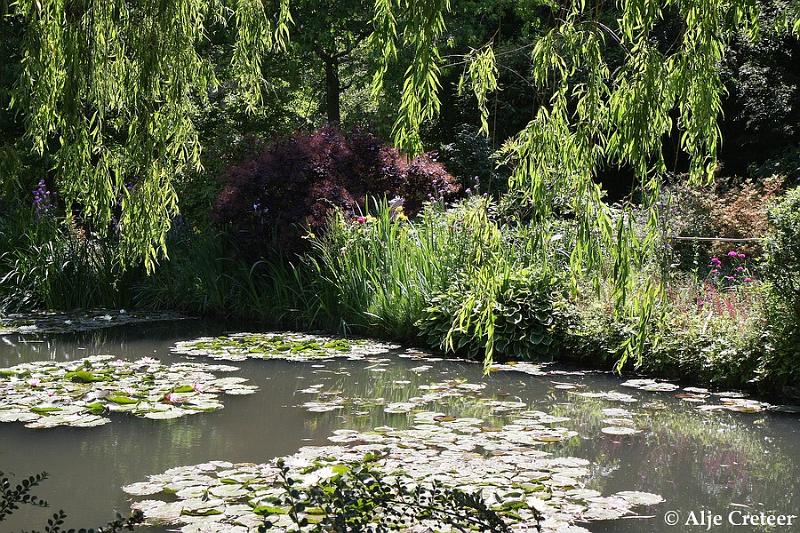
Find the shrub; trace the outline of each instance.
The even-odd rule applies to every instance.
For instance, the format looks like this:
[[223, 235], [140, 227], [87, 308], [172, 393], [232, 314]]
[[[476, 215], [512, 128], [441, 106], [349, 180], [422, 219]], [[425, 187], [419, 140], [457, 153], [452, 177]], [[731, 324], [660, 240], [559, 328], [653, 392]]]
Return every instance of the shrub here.
[[0, 221], [0, 243], [7, 251], [0, 253], [0, 310], [7, 312], [37, 309], [53, 309], [66, 310], [97, 307], [119, 307], [127, 304], [126, 284], [114, 245], [89, 233], [72, 222], [59, 221], [37, 204], [36, 214], [21, 209]]
[[[431, 346], [466, 354], [473, 358], [481, 357], [485, 352], [488, 334], [480, 327], [488, 314], [492, 316], [494, 352], [498, 355], [520, 358], [550, 356], [555, 348], [556, 335], [553, 330], [554, 320], [552, 294], [556, 287], [556, 282], [550, 274], [536, 270], [523, 269], [516, 271], [508, 271], [500, 278], [495, 297], [488, 300], [480, 297], [468, 278], [456, 282], [445, 291], [433, 297], [430, 304], [417, 324], [427, 343]], [[462, 313], [466, 308], [467, 316]]]
[[439, 158], [453, 175], [457, 177], [462, 189], [478, 193], [497, 193], [504, 192], [507, 187], [507, 177], [497, 170], [492, 148], [486, 135], [468, 125], [462, 125], [456, 130], [453, 142], [446, 144], [441, 144], [438, 153]]
[[[669, 234], [680, 236], [740, 238], [761, 238], [768, 232], [768, 208], [782, 190], [784, 179], [778, 176], [774, 176], [757, 183], [749, 179], [737, 184], [720, 180], [718, 187], [694, 187], [682, 182], [672, 186], [667, 190], [670, 197], [669, 206], [663, 216]], [[695, 241], [673, 241], [673, 248], [679, 262], [684, 266], [691, 265], [693, 261], [702, 263], [708, 256], [725, 254], [730, 250], [731, 242], [699, 243]], [[738, 243], [738, 250], [750, 257], [761, 255], [762, 249], [759, 242]]]
[[771, 229], [765, 242], [766, 254], [764, 274], [772, 283], [776, 292], [783, 297], [790, 306], [794, 309], [796, 317], [800, 318], [800, 186], [787, 192], [784, 198], [769, 211], [769, 218]]
[[322, 230], [333, 207], [341, 209], [346, 216], [353, 218], [361, 212], [368, 197], [401, 197], [406, 213], [415, 215], [426, 201], [451, 198], [459, 189], [455, 179], [438, 163], [424, 155], [412, 160], [369, 133], [358, 131], [346, 134], [331, 126], [308, 134], [298, 134], [275, 143], [228, 170], [223, 177], [224, 186], [215, 203], [213, 218], [232, 229], [234, 238], [246, 251], [263, 253], [273, 243], [290, 250], [301, 250], [301, 238], [307, 230], [317, 233]]

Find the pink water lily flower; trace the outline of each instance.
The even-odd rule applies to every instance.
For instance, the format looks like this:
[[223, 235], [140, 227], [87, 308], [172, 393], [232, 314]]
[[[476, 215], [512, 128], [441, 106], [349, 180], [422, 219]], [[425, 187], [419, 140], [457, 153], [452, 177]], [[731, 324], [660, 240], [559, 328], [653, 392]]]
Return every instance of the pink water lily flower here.
[[180, 403], [180, 399], [176, 394], [172, 393], [169, 393], [165, 395], [164, 400], [169, 403]]

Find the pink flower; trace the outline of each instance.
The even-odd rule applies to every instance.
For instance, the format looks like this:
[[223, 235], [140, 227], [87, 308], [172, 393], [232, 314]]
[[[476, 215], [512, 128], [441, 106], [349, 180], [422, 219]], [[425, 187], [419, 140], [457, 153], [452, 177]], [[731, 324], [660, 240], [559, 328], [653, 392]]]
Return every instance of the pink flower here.
[[715, 256], [716, 257], [712, 257], [711, 260], [710, 259], [712, 265], [719, 266], [721, 265], [721, 262], [719, 258]]
[[740, 259], [743, 259], [747, 256], [743, 253], [738, 253], [737, 257]]
[[715, 268], [716, 269], [711, 270], [711, 273], [714, 274], [718, 274], [719, 272], [719, 270]]
[[360, 216], [356, 218], [357, 223], [361, 224], [365, 224], [366, 222], [366, 217], [362, 216]]
[[727, 253], [728, 257], [738, 257], [739, 255], [736, 251], [732, 250]]
[[744, 267], [740, 266], [738, 266], [735, 270], [738, 272], [742, 272], [744, 271]]
[[749, 277], [745, 277], [743, 280], [744, 283], [752, 283], [753, 281], [753, 279]]

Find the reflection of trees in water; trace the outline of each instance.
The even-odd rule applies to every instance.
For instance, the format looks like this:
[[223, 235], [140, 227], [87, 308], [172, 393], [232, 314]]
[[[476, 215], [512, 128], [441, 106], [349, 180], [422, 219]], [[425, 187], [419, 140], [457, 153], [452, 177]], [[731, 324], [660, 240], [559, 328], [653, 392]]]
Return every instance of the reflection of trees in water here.
[[[324, 401], [341, 400], [345, 407], [333, 411], [322, 413], [310, 413], [306, 421], [306, 429], [312, 431], [319, 427], [334, 426], [362, 431], [385, 425], [400, 429], [408, 428], [413, 420], [413, 415], [384, 413], [384, 406], [391, 403], [407, 402], [411, 398], [437, 392], [421, 388], [421, 386], [470, 377], [469, 383], [481, 383], [480, 372], [465, 372], [466, 376], [443, 372], [435, 367], [423, 372], [414, 372], [409, 370], [427, 363], [423, 360], [394, 360], [385, 366], [378, 367], [386, 370], [377, 372], [365, 368], [341, 367], [338, 373], [317, 373], [318, 380], [310, 379], [308, 385], [324, 383], [319, 394], [296, 394], [295, 399], [298, 406], [308, 401]], [[517, 415], [513, 413], [493, 415], [493, 408], [479, 399], [518, 400], [517, 396], [493, 393], [491, 385], [481, 391], [461, 391], [458, 396], [444, 397], [423, 405], [417, 409], [441, 412], [449, 416], [482, 418], [490, 426], [509, 423]], [[379, 404], [375, 399], [383, 399]]]
[[[640, 490], [663, 491], [665, 487], [680, 487], [680, 494], [690, 495], [703, 494], [724, 510], [730, 503], [750, 504], [763, 503], [777, 509], [789, 509], [798, 487], [796, 467], [782, 446], [767, 439], [765, 428], [753, 426], [754, 419], [731, 413], [700, 413], [691, 406], [676, 404], [618, 404], [574, 396], [572, 403], [556, 405], [552, 414], [569, 417], [573, 428], [589, 439], [558, 444], [569, 453], [590, 459], [597, 465], [624, 460], [625, 468], [620, 475], [639, 476]], [[600, 432], [605, 425], [602, 408], [624, 408], [630, 411], [641, 434], [625, 437], [609, 437]]]
[[[176, 339], [214, 332], [222, 329], [222, 324], [193, 320], [181, 320], [179, 321], [158, 321], [150, 323], [118, 324], [111, 327], [87, 331], [70, 333], [21, 335], [15, 334], [0, 336], [0, 366], [10, 366], [23, 362], [42, 360], [59, 361], [79, 358], [94, 354], [104, 354], [108, 353], [125, 358], [135, 358], [152, 355], [155, 348], [166, 353]], [[8, 361], [7, 365], [1, 363]]]

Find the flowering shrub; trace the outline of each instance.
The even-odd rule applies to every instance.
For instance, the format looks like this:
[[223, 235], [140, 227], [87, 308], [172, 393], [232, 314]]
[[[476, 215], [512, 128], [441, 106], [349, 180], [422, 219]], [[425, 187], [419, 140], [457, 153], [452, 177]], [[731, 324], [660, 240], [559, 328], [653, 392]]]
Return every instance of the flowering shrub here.
[[724, 255], [725, 261], [716, 256], [712, 257], [709, 264], [709, 271], [705, 281], [706, 285], [710, 285], [719, 290], [734, 290], [739, 286], [753, 283], [754, 279], [752, 275], [749, 271], [746, 264], [747, 256], [745, 253], [734, 250], [730, 250]]
[[737, 250], [730, 250], [724, 254], [712, 257], [707, 264], [704, 277], [699, 281], [693, 275], [677, 273], [671, 276], [666, 288], [671, 315], [696, 315], [722, 317], [736, 321], [746, 320], [752, 313], [753, 308], [758, 306], [760, 285], [757, 281], [748, 264], [749, 257], [744, 253]]
[[229, 169], [223, 176], [224, 187], [216, 199], [213, 215], [214, 219], [232, 229], [232, 235], [242, 248], [254, 253], [262, 253], [276, 244], [285, 249], [297, 251], [307, 230], [317, 234], [323, 228], [333, 208], [339, 208], [348, 217], [355, 220], [361, 213], [368, 197], [398, 198], [407, 215], [416, 215], [426, 201], [452, 198], [459, 190], [456, 180], [441, 165], [424, 154], [412, 160], [369, 133], [358, 131], [346, 134], [330, 126], [307, 134], [298, 134], [275, 143]]
[[[770, 206], [782, 191], [784, 179], [778, 176], [774, 176], [757, 183], [749, 179], [740, 184], [732, 184], [720, 179], [718, 187], [693, 187], [681, 181], [669, 187], [670, 201], [665, 203], [662, 215], [668, 234], [678, 236], [742, 238], [761, 238], [767, 233], [769, 226], [767, 213]], [[689, 241], [672, 242], [676, 258], [684, 266], [690, 265], [695, 257], [722, 256], [727, 255], [729, 243], [724, 242], [702, 243]], [[760, 256], [762, 250], [761, 243], [756, 240], [739, 245], [738, 251], [752, 257]]]

